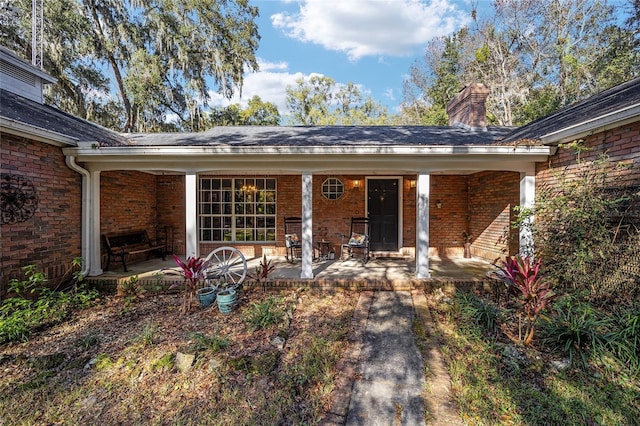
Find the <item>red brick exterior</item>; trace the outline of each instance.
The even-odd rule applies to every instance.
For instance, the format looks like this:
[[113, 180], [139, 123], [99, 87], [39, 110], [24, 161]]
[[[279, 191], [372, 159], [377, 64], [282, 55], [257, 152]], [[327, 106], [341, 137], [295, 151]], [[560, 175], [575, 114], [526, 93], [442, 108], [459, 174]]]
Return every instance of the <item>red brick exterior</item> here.
[[[146, 229], [151, 239], [155, 239], [156, 209], [156, 187], [155, 176], [146, 173], [131, 171], [110, 171], [100, 173], [100, 189], [101, 193], [100, 212], [101, 217], [100, 230], [100, 235]], [[102, 252], [103, 266], [106, 259], [106, 251], [103, 240]]]
[[158, 229], [161, 230], [166, 226], [169, 233], [168, 237], [169, 251], [182, 254], [186, 252], [185, 205], [185, 176], [157, 176], [157, 217]]
[[517, 231], [511, 229], [511, 224], [515, 220], [514, 207], [519, 206], [520, 194], [520, 174], [515, 172], [482, 172], [471, 175], [469, 180], [470, 218], [469, 229], [473, 240], [472, 245], [472, 255], [492, 261], [503, 256], [517, 254], [519, 246]]
[[[436, 249], [437, 253], [444, 255], [448, 253], [452, 254], [450, 248], [456, 248], [459, 254], [463, 246], [462, 232], [469, 231], [469, 176], [439, 175], [433, 175], [431, 179], [430, 202], [430, 221], [429, 226], [430, 246]], [[441, 207], [437, 208], [439, 202]]]
[[512, 239], [508, 248], [505, 238], [510, 231], [510, 225], [513, 218], [513, 207], [519, 204], [519, 173], [509, 172], [482, 172], [469, 175], [435, 175], [431, 177], [430, 206], [430, 245], [436, 253], [447, 256], [460, 256], [463, 252], [464, 240], [463, 233], [471, 234], [472, 242], [471, 249], [474, 256], [490, 260], [509, 254], [514, 254], [518, 250], [517, 233]]
[[[435, 175], [431, 177], [430, 245], [438, 253], [450, 256], [461, 256], [463, 252], [463, 231], [473, 235], [472, 253], [476, 256], [491, 260], [509, 253], [513, 254], [518, 251], [517, 239], [512, 240], [511, 247], [506, 247], [505, 238], [513, 218], [512, 210], [519, 200], [519, 173], [489, 172], [470, 175]], [[330, 245], [338, 254], [341, 241], [340, 234], [349, 234], [351, 217], [365, 216], [365, 175], [313, 175], [313, 235], [316, 240], [323, 239], [331, 241]], [[301, 216], [301, 175], [277, 176], [277, 205], [276, 242], [261, 244], [234, 244], [246, 254], [260, 257], [265, 249], [268, 254], [284, 254], [284, 218], [290, 216]], [[410, 181], [416, 176], [404, 176], [402, 180], [402, 247], [404, 253], [414, 253], [416, 238], [416, 189], [410, 187]], [[343, 196], [335, 200], [329, 200], [321, 195], [321, 185], [329, 177], [335, 177], [343, 182], [345, 189]], [[223, 244], [201, 243], [200, 252], [204, 254]], [[355, 179], [361, 181], [359, 190], [352, 187]], [[437, 208], [437, 201], [441, 201], [441, 208]]]
[[[440, 254], [462, 255], [463, 232], [469, 232], [474, 238], [473, 249], [476, 256], [495, 258], [505, 251], [501, 240], [511, 218], [509, 212], [518, 199], [518, 174], [487, 172], [467, 176], [453, 175], [447, 176], [433, 175], [431, 180], [430, 243]], [[185, 176], [164, 176], [132, 171], [110, 171], [101, 173], [101, 234], [146, 228], [152, 238], [162, 237], [165, 227], [169, 230], [170, 251], [181, 254], [186, 248], [185, 221]], [[341, 242], [340, 234], [348, 234], [351, 216], [365, 216], [365, 175], [314, 175], [313, 180], [313, 238], [329, 240], [337, 253]], [[71, 192], [67, 187], [47, 190], [47, 194], [64, 193], [66, 197], [73, 201], [74, 209], [66, 209], [64, 219], [51, 222], [50, 227], [56, 224], [68, 247], [67, 256], [60, 256], [60, 250], [52, 259], [42, 250], [30, 258], [39, 263], [47, 257], [46, 266], [51, 271], [56, 259], [62, 257], [66, 264], [74, 257], [80, 255], [80, 175], [67, 168], [58, 167], [65, 162], [59, 149], [43, 144], [29, 144], [17, 138], [14, 142], [17, 147], [52, 151], [55, 155], [48, 153], [39, 157], [48, 159], [49, 172], [62, 176], [42, 178], [49, 186], [55, 182], [64, 182], [75, 189]], [[284, 217], [301, 215], [301, 176], [297, 175], [277, 176], [277, 215], [275, 243], [253, 244], [233, 244], [252, 256], [261, 256], [263, 252], [271, 254], [282, 254], [284, 245]], [[416, 190], [409, 185], [414, 176], [403, 176], [401, 185], [402, 247], [404, 252], [414, 253], [416, 236]], [[16, 230], [21, 227], [15, 224], [8, 233], [3, 225], [3, 247], [9, 247], [12, 254], [11, 262], [3, 255], [3, 269], [15, 270], [15, 266], [28, 263], [13, 260], [13, 252], [27, 252], [26, 244], [17, 245], [15, 235], [25, 235]], [[321, 195], [321, 185], [327, 177], [337, 177], [344, 183], [344, 195], [336, 200], [329, 200]], [[221, 244], [202, 243], [199, 251], [205, 254]], [[3, 158], [9, 158], [8, 150], [3, 143]], [[361, 181], [359, 190], [352, 186], [355, 179]], [[53, 201], [45, 197], [46, 206], [52, 206]], [[103, 247], [102, 258], [106, 261], [106, 252]], [[3, 163], [3, 170], [13, 166]], [[69, 228], [68, 223], [75, 223], [75, 228]], [[13, 154], [16, 159], [25, 154]], [[58, 241], [56, 247], [60, 247], [63, 241]]]
[[0, 233], [1, 269], [1, 283], [0, 294], [4, 290], [9, 279], [22, 276], [20, 268], [33, 263], [52, 280], [62, 276], [69, 269], [74, 258], [81, 256], [81, 175], [67, 167], [60, 148], [31, 140], [2, 133], [0, 152], [2, 174], [16, 175], [31, 181], [35, 187], [39, 201], [37, 210], [33, 216], [23, 222], [2, 224]]
[[[611, 178], [622, 177], [615, 184], [625, 186], [635, 186], [640, 185], [640, 121], [610, 130], [598, 133], [584, 138], [584, 145], [588, 150], [580, 154], [581, 159], [588, 162], [597, 159], [602, 153], [607, 154], [611, 162], [628, 166], [626, 168], [610, 175]], [[555, 171], [565, 171], [576, 174], [580, 171], [576, 164], [576, 155], [573, 149], [565, 147], [559, 147], [557, 153], [544, 163], [538, 163], [536, 169], [537, 173], [536, 186], [553, 185], [556, 180], [553, 175]]]

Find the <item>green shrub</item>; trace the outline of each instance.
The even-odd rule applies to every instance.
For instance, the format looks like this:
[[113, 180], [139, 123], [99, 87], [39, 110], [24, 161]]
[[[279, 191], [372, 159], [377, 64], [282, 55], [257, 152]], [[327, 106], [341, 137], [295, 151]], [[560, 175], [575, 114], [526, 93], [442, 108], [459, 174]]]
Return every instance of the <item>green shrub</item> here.
[[283, 298], [271, 295], [261, 301], [252, 303], [244, 314], [244, 320], [249, 325], [252, 330], [264, 329], [283, 323], [288, 316], [288, 309], [284, 302]]
[[82, 285], [76, 284], [68, 292], [53, 290], [46, 286], [46, 277], [42, 272], [38, 272], [34, 265], [29, 265], [23, 268], [25, 279], [12, 279], [9, 283], [9, 289], [12, 297], [5, 299], [0, 307], [0, 343], [16, 341], [26, 341], [33, 330], [47, 324], [55, 322], [65, 318], [72, 309], [86, 307], [97, 298], [98, 292], [94, 290], [88, 290]]
[[229, 345], [229, 339], [225, 337], [221, 337], [216, 334], [212, 336], [208, 336], [198, 332], [194, 332], [189, 334], [189, 339], [195, 342], [188, 348], [193, 351], [201, 351], [208, 350], [215, 354], [216, 353], [227, 348]]
[[620, 307], [614, 310], [611, 319], [611, 330], [606, 343], [608, 348], [621, 364], [629, 367], [633, 371], [640, 371], [640, 304], [636, 304], [628, 307]]
[[584, 364], [590, 357], [601, 355], [605, 346], [608, 321], [589, 304], [567, 296], [559, 300], [555, 307], [554, 314], [543, 323], [543, 343], [547, 346], [564, 354], [572, 361], [579, 355]]
[[[621, 180], [624, 174], [618, 172], [629, 165], [613, 162], [605, 155], [586, 161], [579, 157], [584, 150], [583, 141], [579, 140], [567, 145], [577, 153], [576, 167], [554, 174], [554, 181], [547, 183], [536, 190], [536, 201], [533, 209], [521, 209], [513, 226], [523, 226], [532, 232], [536, 256], [545, 259], [544, 272], [562, 289], [587, 290], [591, 299], [609, 300], [613, 297], [624, 300], [633, 300], [633, 296], [638, 294], [638, 287], [624, 271], [630, 260], [637, 259], [639, 238], [637, 225], [627, 213], [634, 210], [624, 206], [637, 206], [640, 201], [640, 194], [625, 186]], [[531, 252], [533, 247], [524, 247]], [[535, 214], [535, 221], [530, 220]]]
[[456, 293], [455, 303], [457, 309], [463, 317], [464, 322], [473, 324], [479, 327], [488, 333], [492, 334], [496, 333], [502, 316], [502, 312], [500, 308], [492, 303], [481, 298], [472, 293], [460, 291]]

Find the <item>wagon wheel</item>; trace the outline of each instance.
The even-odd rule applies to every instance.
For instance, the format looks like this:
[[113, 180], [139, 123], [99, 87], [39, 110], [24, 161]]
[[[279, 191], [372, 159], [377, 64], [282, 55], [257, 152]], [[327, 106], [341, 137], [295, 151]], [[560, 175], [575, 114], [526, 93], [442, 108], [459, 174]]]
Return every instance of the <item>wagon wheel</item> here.
[[247, 272], [247, 262], [243, 254], [237, 249], [233, 247], [225, 246], [214, 249], [205, 259], [210, 264], [207, 270], [207, 278], [226, 282], [232, 287], [238, 287], [245, 279]]

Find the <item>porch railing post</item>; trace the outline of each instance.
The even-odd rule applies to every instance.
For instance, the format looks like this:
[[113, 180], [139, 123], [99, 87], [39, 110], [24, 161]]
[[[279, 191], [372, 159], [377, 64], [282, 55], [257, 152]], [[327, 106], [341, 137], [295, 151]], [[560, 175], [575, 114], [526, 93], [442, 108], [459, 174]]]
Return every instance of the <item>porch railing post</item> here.
[[83, 218], [83, 227], [86, 227], [88, 233], [86, 243], [89, 248], [88, 252], [91, 253], [92, 258], [88, 260], [90, 267], [89, 276], [97, 276], [103, 273], [101, 265], [101, 241], [100, 226], [101, 222], [100, 205], [100, 185], [101, 171], [93, 171], [89, 173], [91, 177], [87, 183], [90, 187], [87, 195], [88, 199], [84, 207], [88, 207], [89, 210]]
[[185, 177], [185, 222], [186, 244], [186, 257], [195, 257], [199, 255], [197, 228], [197, 175], [193, 173], [187, 173]]
[[313, 258], [312, 205], [312, 190], [313, 176], [309, 173], [304, 173], [302, 176], [302, 265], [301, 278], [314, 278], [312, 264]]
[[[520, 173], [520, 209], [531, 209], [534, 207], [535, 195], [535, 171], [529, 171]], [[531, 215], [529, 215], [519, 228], [519, 251], [522, 256], [533, 256], [535, 251], [531, 226], [535, 218]]]
[[416, 228], [416, 269], [415, 273], [417, 278], [430, 278], [429, 267], [429, 210], [430, 188], [430, 174], [424, 174], [422, 173], [418, 175], [417, 189]]

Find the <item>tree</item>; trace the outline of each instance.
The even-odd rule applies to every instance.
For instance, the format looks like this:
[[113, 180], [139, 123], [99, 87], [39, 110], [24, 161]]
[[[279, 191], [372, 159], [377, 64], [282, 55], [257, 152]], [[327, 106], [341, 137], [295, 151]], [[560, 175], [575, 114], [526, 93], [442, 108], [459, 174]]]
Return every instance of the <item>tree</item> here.
[[[50, 100], [73, 114], [92, 119], [103, 119], [105, 111], [120, 110], [120, 120], [111, 120], [109, 124], [124, 123], [117, 130], [131, 131], [190, 128], [197, 130], [209, 95], [209, 78], [220, 93], [229, 98], [242, 87], [244, 71], [258, 69], [255, 53], [259, 39], [255, 22], [259, 10], [246, 0], [203, 0], [195, 2], [176, 2], [172, 0], [49, 0], [45, 3], [45, 66], [60, 82], [59, 88], [53, 89]], [[19, 10], [20, 21], [17, 27], [1, 21], [0, 42], [26, 52], [29, 43], [31, 0], [18, 0], [13, 6]], [[108, 96], [111, 89], [117, 91], [117, 98]], [[113, 76], [113, 81], [105, 77], [105, 69]], [[176, 124], [166, 125], [170, 116]], [[14, 10], [0, 5], [15, 15]]]
[[494, 14], [488, 18], [479, 17], [476, 10], [472, 11], [473, 27], [461, 29], [453, 35], [432, 41], [427, 47], [422, 68], [419, 64], [411, 67], [405, 90], [404, 115], [414, 122], [419, 117], [422, 124], [443, 124], [445, 106], [461, 88], [472, 82], [482, 82], [492, 90], [487, 102], [489, 120], [501, 125], [521, 125], [637, 75], [639, 67], [638, 57], [637, 20], [629, 18], [626, 29], [613, 24], [613, 9], [605, 1], [591, 0], [510, 0], [494, 2]]
[[203, 128], [209, 128], [215, 126], [243, 126], [247, 125], [258, 126], [277, 126], [280, 121], [280, 115], [275, 104], [268, 102], [263, 102], [259, 96], [254, 96], [249, 102], [247, 108], [243, 110], [239, 104], [234, 104], [224, 107], [212, 108], [209, 112], [204, 114]]
[[463, 29], [450, 36], [436, 38], [429, 42], [422, 62], [417, 61], [410, 67], [409, 78], [405, 81], [403, 89], [404, 93], [403, 114], [407, 120], [413, 124], [434, 125], [444, 125], [448, 124], [446, 109], [448, 103], [464, 86], [464, 67], [462, 55], [462, 45], [468, 34], [467, 29]]
[[[91, 43], [89, 37], [91, 30], [76, 0], [57, 0], [44, 2], [44, 32], [43, 67], [59, 81], [54, 85], [47, 85], [45, 92], [45, 101], [77, 116], [104, 124], [103, 117], [118, 117], [120, 106], [115, 102], [104, 99], [109, 90], [109, 81], [95, 62], [95, 58], [89, 55]], [[31, 0], [17, 0], [13, 2], [0, 2], [1, 17], [0, 22], [0, 43], [26, 58], [31, 60]], [[110, 118], [109, 124], [120, 124], [118, 119]]]
[[[195, 113], [194, 107], [200, 99], [207, 101], [208, 93], [207, 77], [212, 77], [220, 92], [228, 98], [232, 96], [235, 88], [241, 88], [244, 69], [257, 70], [258, 66], [254, 55], [259, 38], [254, 20], [258, 13], [257, 7], [249, 6], [247, 0], [204, 0], [196, 2], [176, 2], [169, 0], [149, 0], [125, 2], [114, 0], [83, 0], [84, 12], [92, 24], [95, 53], [108, 63], [115, 76], [115, 82], [126, 113], [125, 132], [138, 129], [137, 118], [149, 119], [143, 114], [151, 111], [154, 118], [159, 113], [172, 113], [181, 122], [189, 122]], [[135, 72], [146, 66], [151, 67], [141, 75]]]
[[263, 102], [260, 97], [256, 95], [250, 100], [249, 100], [247, 108], [243, 111], [241, 113], [244, 125], [278, 126], [280, 122], [280, 115], [277, 106], [270, 102]]
[[286, 90], [286, 100], [288, 109], [292, 113], [294, 122], [303, 125], [311, 126], [319, 124], [321, 118], [327, 116], [329, 108], [329, 103], [332, 97], [331, 91], [335, 83], [335, 81], [329, 77], [325, 77], [316, 75], [312, 75], [308, 80], [301, 78], [297, 79], [295, 87], [288, 86]]
[[338, 86], [332, 78], [320, 76], [312, 76], [307, 80], [301, 78], [297, 80], [295, 87], [287, 86], [287, 106], [292, 115], [292, 120], [295, 124], [308, 125], [380, 125], [387, 124], [393, 121], [396, 117], [390, 117], [386, 108], [381, 105], [369, 96], [364, 96], [358, 86], [352, 82]]

